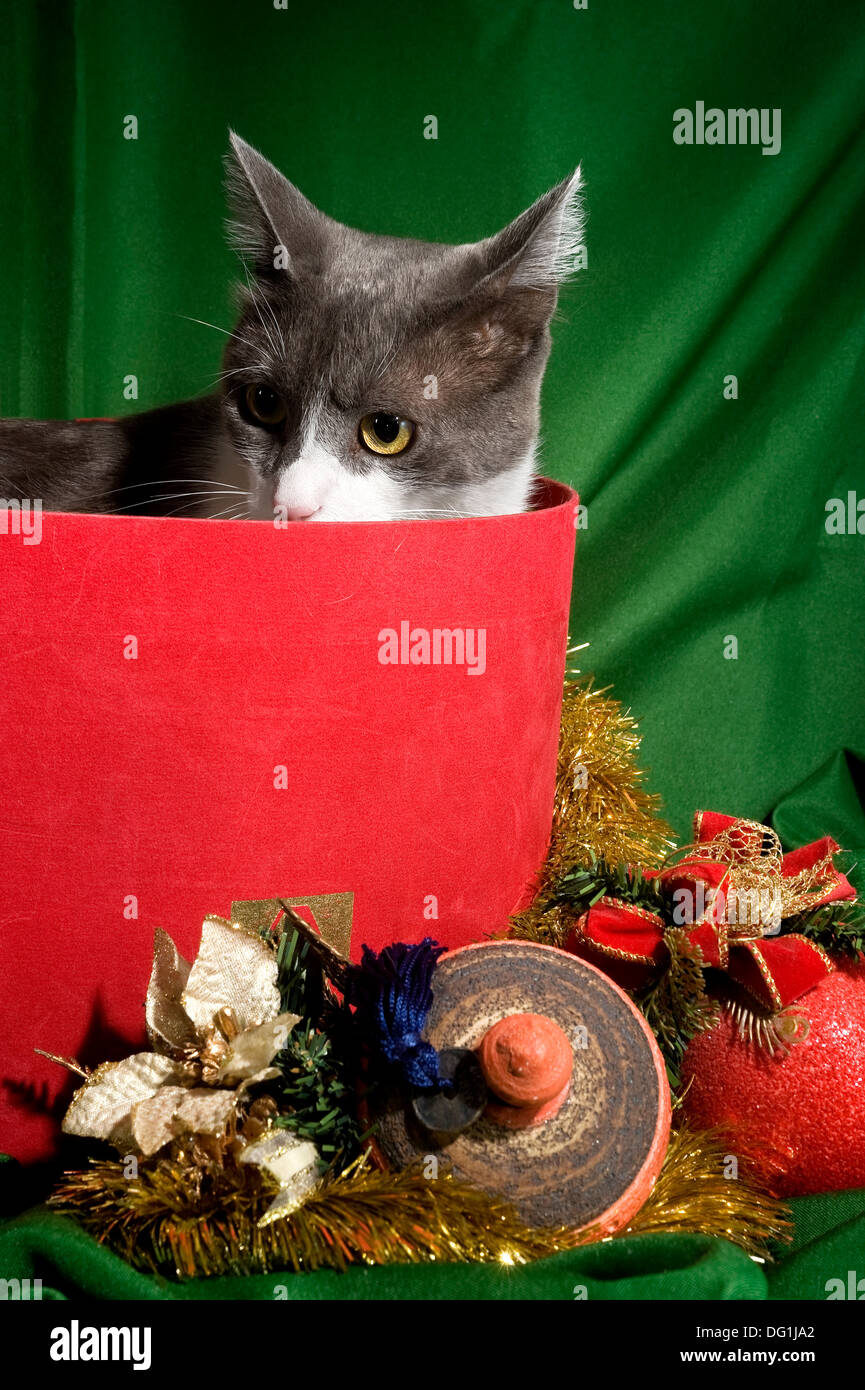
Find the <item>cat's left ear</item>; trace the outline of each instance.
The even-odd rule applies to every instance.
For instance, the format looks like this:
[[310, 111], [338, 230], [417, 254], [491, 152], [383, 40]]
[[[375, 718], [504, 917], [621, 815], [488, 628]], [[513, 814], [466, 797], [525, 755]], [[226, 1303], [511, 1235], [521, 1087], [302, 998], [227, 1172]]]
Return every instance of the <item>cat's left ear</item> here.
[[228, 225], [229, 238], [237, 251], [260, 278], [291, 271], [299, 263], [315, 267], [320, 261], [323, 245], [333, 223], [321, 212], [257, 150], [231, 131], [229, 152], [226, 158], [226, 184], [230, 213]]
[[526, 342], [549, 323], [556, 306], [559, 287], [582, 265], [584, 252], [583, 239], [582, 176], [580, 168], [556, 185], [500, 232], [487, 239], [461, 248], [465, 255], [460, 293], [463, 308], [471, 314], [479, 312], [516, 340]]
[[555, 290], [579, 268], [583, 242], [584, 219], [581, 192], [584, 183], [579, 165], [574, 173], [561, 181], [500, 232], [475, 246], [486, 271], [483, 279], [502, 288], [536, 290]]

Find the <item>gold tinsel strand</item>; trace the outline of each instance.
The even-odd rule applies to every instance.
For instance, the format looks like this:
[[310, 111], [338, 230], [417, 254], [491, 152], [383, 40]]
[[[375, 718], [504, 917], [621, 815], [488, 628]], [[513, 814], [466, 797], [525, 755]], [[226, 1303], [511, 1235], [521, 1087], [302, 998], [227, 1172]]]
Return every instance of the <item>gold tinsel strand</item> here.
[[186, 1152], [176, 1152], [141, 1166], [138, 1177], [125, 1178], [123, 1161], [94, 1161], [88, 1170], [67, 1174], [49, 1204], [75, 1216], [97, 1238], [134, 1266], [145, 1271], [186, 1277], [345, 1268], [349, 1266], [433, 1262], [497, 1262], [514, 1267], [578, 1243], [577, 1233], [563, 1227], [542, 1229], [525, 1226], [511, 1204], [447, 1175], [427, 1179], [419, 1169], [385, 1174], [363, 1158], [323, 1184], [294, 1214], [261, 1228], [257, 1224], [276, 1191], [260, 1170], [230, 1165], [203, 1171]]
[[689, 1232], [725, 1238], [757, 1258], [767, 1259], [771, 1244], [788, 1242], [792, 1234], [789, 1209], [765, 1189], [760, 1163], [743, 1149], [733, 1133], [721, 1130], [698, 1131], [685, 1125], [672, 1132], [663, 1168], [646, 1203], [620, 1235], [666, 1232]]
[[[419, 1169], [384, 1174], [362, 1159], [321, 1186], [292, 1216], [260, 1229], [256, 1224], [275, 1192], [259, 1169], [200, 1164], [182, 1144], [170, 1155], [142, 1164], [138, 1177], [128, 1178], [123, 1160], [95, 1162], [85, 1171], [69, 1173], [50, 1204], [74, 1216], [98, 1239], [140, 1270], [182, 1277], [348, 1268], [353, 1265], [438, 1262], [496, 1262], [512, 1267], [597, 1240], [597, 1232], [525, 1226], [512, 1205], [448, 1175], [427, 1179]], [[682, 1129], [673, 1134], [661, 1174], [648, 1201], [622, 1235], [650, 1232], [689, 1232], [726, 1238], [756, 1257], [766, 1258], [770, 1243], [788, 1238], [787, 1208], [765, 1192], [755, 1166], [740, 1155], [738, 1177], [726, 1178], [724, 1164], [736, 1145], [728, 1135]]]
[[660, 799], [642, 786], [644, 774], [635, 764], [641, 740], [636, 722], [620, 702], [607, 696], [606, 691], [593, 689], [590, 678], [565, 684], [557, 768], [555, 808], [549, 850], [541, 872], [536, 901], [512, 920], [512, 936], [562, 946], [571, 926], [568, 908], [556, 907], [544, 913], [540, 905], [546, 888], [577, 864], [583, 865], [602, 857], [614, 864], [621, 862], [644, 866], [657, 866], [674, 846], [671, 830], [659, 815]]

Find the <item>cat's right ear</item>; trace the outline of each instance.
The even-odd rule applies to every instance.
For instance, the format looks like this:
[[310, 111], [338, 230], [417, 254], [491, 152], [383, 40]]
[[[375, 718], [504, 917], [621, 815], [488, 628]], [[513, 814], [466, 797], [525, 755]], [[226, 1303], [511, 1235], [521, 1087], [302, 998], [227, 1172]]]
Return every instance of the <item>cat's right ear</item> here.
[[258, 277], [269, 279], [295, 271], [301, 266], [314, 270], [320, 261], [323, 243], [327, 236], [330, 220], [321, 212], [259, 152], [231, 130], [230, 147], [225, 160], [229, 219], [227, 225], [229, 240], [242, 259]]

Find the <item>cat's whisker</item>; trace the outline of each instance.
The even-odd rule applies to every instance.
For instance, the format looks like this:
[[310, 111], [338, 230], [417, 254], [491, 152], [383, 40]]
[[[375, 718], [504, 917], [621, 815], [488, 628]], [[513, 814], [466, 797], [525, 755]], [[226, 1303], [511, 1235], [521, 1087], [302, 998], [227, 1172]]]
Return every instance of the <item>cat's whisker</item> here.
[[[231, 507], [226, 508], [222, 511], [217, 513], [210, 513], [203, 515], [200, 511], [202, 504], [198, 502], [193, 504], [199, 509], [199, 518], [192, 519], [216, 519], [224, 516], [226, 512], [236, 510], [241, 507], [246, 509], [248, 504], [248, 499], [245, 499], [243, 503], [233, 503]], [[175, 509], [160, 514], [168, 517], [178, 516], [181, 512], [185, 511], [190, 504], [186, 503]]]
[[153, 487], [159, 484], [165, 485], [196, 484], [206, 483], [207, 485], [216, 489], [225, 489], [243, 493], [244, 490], [232, 484], [213, 479], [199, 478], [180, 478], [156, 479], [128, 485], [107, 491], [104, 496], [114, 495], [121, 492], [135, 489]]
[[220, 499], [225, 499], [230, 495], [223, 492], [203, 493], [178, 492], [171, 494], [156, 494], [132, 501], [120, 506], [112, 507], [112, 511], [118, 513], [129, 513], [170, 500], [181, 499], [200, 501], [206, 499], [213, 501]]
[[214, 330], [222, 333], [226, 336], [232, 336], [232, 330], [223, 328], [208, 321], [205, 321], [189, 315], [178, 313], [176, 316], [190, 322], [196, 323], [202, 326], [207, 326], [213, 328]]
[[287, 351], [283, 331], [273, 307], [266, 298], [262, 298], [262, 302], [267, 311], [274, 326], [275, 331], [280, 341], [282, 348], [282, 357], [284, 361], [287, 357]]
[[[252, 284], [249, 275], [248, 268], [244, 267], [250, 296], [250, 301], [255, 310], [269, 344], [274, 357], [279, 359], [280, 355], [275, 341], [262, 314], [260, 305], [262, 301]], [[285, 356], [285, 346], [283, 341], [283, 359]]]
[[225, 329], [218, 325], [190, 316], [178, 313], [175, 316], [190, 322], [210, 327], [230, 338], [234, 338], [238, 341], [243, 343], [251, 349], [256, 351], [256, 345], [249, 340], [240, 336], [235, 330]]
[[491, 513], [487, 511], [470, 511], [452, 507], [448, 508], [415, 508], [395, 509], [389, 510], [388, 517], [406, 516], [411, 519], [417, 519], [434, 518], [442, 515], [455, 519], [465, 519], [489, 517]]
[[274, 357], [278, 357], [278, 351], [272, 336], [262, 315], [257, 301], [253, 295], [252, 302]]
[[202, 502], [195, 502], [191, 503], [187, 502], [175, 509], [158, 513], [158, 515], [169, 518], [172, 517], [180, 517], [192, 507], [193, 509], [193, 516], [187, 519], [199, 519], [206, 516], [202, 511]]
[[244, 261], [243, 266], [243, 271], [246, 282], [247, 291], [250, 303], [255, 308], [270, 345], [271, 351], [275, 352], [275, 345], [263, 321], [261, 313], [258, 307], [256, 289], [252, 281], [248, 265]]
[[244, 364], [241, 366], [222, 370], [218, 375], [217, 380], [223, 380], [233, 375], [247, 374], [252, 375], [266, 371], [266, 366], [263, 364]]
[[258, 285], [251, 283], [249, 273], [249, 268], [245, 267], [245, 272], [251, 295], [256, 302], [257, 307], [261, 305], [267, 310], [276, 330], [280, 337], [282, 337], [278, 321], [272, 306], [265, 295], [261, 293]]
[[221, 371], [206, 389], [211, 391], [234, 375], [246, 375], [252, 377], [257, 375], [265, 377], [270, 370], [270, 366], [260, 363], [249, 363], [242, 366], [228, 369]]
[[383, 377], [394, 359], [398, 350], [399, 343], [395, 334], [389, 345], [385, 351], [375, 372], [376, 379], [379, 380]]
[[[200, 492], [180, 492], [173, 494], [160, 494], [137, 501], [114, 509], [117, 514], [128, 512], [137, 507], [143, 507], [181, 498], [187, 500], [187, 504], [200, 505], [199, 499], [225, 499], [227, 493], [218, 491], [204, 491]], [[236, 489], [238, 494], [245, 497], [241, 489]]]
[[[235, 520], [248, 518], [248, 505], [245, 503], [240, 506], [236, 505], [231, 508], [227, 508], [221, 512], [209, 515], [208, 520], [219, 519]], [[230, 516], [229, 513], [237, 513]]]

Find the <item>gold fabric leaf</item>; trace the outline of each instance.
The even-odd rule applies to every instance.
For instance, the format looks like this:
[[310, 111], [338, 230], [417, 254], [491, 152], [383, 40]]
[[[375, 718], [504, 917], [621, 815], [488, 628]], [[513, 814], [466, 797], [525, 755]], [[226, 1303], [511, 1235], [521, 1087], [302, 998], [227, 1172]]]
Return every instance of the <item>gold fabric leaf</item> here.
[[285, 1013], [272, 1020], [246, 1030], [233, 1041], [229, 1053], [219, 1070], [217, 1080], [222, 1085], [228, 1084], [228, 1080], [250, 1082], [254, 1079], [266, 1079], [262, 1072], [269, 1071], [272, 1058], [284, 1047], [290, 1031], [299, 1020], [299, 1016]]
[[241, 928], [214, 917], [207, 917], [203, 923], [201, 944], [181, 997], [181, 1002], [196, 1029], [203, 1030], [211, 1025], [215, 1013], [227, 1006], [232, 1010], [239, 1030], [244, 1030], [276, 1018], [279, 1010], [279, 994], [276, 984], [277, 969], [275, 953], [263, 940], [250, 935]]
[[62, 1129], [67, 1133], [108, 1140], [123, 1153], [136, 1147], [131, 1125], [131, 1112], [136, 1104], [148, 1098], [166, 1083], [181, 1079], [177, 1067], [171, 1059], [155, 1053], [137, 1053], [119, 1062], [102, 1064], [75, 1094], [63, 1120]]
[[150, 1097], [138, 1103], [132, 1112], [132, 1128], [136, 1145], [142, 1154], [149, 1157], [183, 1132], [221, 1134], [237, 1102], [234, 1091], [199, 1088], [190, 1089], [168, 1085], [163, 1086]]
[[152, 970], [147, 993], [145, 1011], [148, 1037], [154, 1047], [161, 1051], [184, 1048], [194, 1044], [195, 1032], [190, 1020], [180, 1001], [192, 967], [179, 953], [173, 940], [166, 932], [157, 928], [154, 938], [154, 953]]

